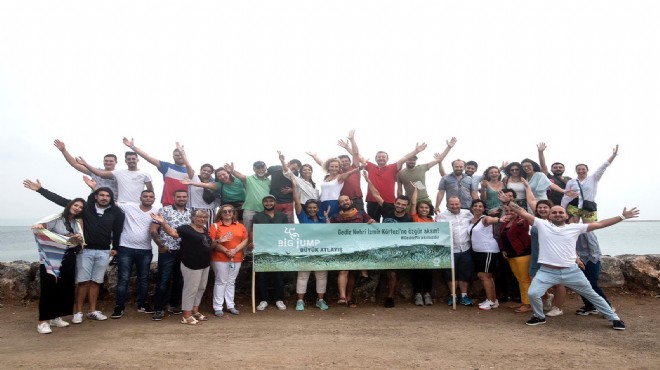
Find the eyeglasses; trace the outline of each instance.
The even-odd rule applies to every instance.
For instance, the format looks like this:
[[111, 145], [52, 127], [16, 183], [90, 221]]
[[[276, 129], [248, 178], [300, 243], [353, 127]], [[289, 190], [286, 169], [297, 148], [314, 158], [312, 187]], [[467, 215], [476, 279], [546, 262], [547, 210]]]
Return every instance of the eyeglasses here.
[[519, 168], [512, 168], [511, 167], [510, 172], [519, 172]]
[[230, 214], [234, 212], [234, 211], [230, 209], [229, 209], [222, 210], [222, 213], [225, 214]]

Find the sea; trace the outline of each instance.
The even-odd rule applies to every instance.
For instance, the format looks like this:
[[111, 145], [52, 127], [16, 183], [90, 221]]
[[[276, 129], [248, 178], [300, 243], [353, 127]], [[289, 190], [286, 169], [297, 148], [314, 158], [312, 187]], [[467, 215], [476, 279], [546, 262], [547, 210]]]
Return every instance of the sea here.
[[[615, 256], [626, 254], [635, 254], [639, 255], [650, 254], [660, 254], [660, 221], [625, 221], [608, 228], [597, 230], [596, 234], [600, 242], [601, 252], [605, 255]], [[31, 262], [39, 259], [33, 234], [29, 226], [0, 226], [0, 262], [8, 262], [20, 260]], [[158, 256], [154, 247], [154, 257]]]

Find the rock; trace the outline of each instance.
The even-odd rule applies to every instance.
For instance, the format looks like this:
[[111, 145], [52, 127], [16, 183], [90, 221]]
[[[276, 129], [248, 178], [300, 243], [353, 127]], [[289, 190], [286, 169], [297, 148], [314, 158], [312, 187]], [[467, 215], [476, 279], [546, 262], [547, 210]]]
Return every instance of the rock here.
[[626, 279], [626, 283], [643, 289], [656, 292], [660, 291], [660, 254], [655, 254], [653, 255], [624, 255], [618, 256], [622, 263], [622, 272]]
[[599, 286], [606, 288], [618, 287], [622, 287], [625, 283], [625, 278], [622, 269], [623, 262], [617, 257], [603, 256], [601, 260], [601, 273], [599, 279]]
[[11, 263], [0, 262], [0, 299], [4, 302], [19, 303], [25, 300], [28, 294], [28, 291], [34, 279], [34, 273], [32, 273], [30, 263], [22, 261], [9, 262]]

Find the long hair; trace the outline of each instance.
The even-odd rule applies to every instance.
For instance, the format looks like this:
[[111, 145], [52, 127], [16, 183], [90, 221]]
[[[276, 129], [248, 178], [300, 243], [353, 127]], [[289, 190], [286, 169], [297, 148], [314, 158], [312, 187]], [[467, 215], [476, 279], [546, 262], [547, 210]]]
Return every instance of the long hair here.
[[[62, 213], [62, 217], [65, 221], [64, 224], [66, 228], [70, 233], [74, 233], [73, 229], [70, 222], [77, 218], [81, 218], [84, 211], [86, 207], [86, 203], [84, 199], [80, 198], [76, 198], [67, 203]], [[71, 212], [72, 205], [77, 202], [81, 202], [83, 205], [82, 211], [78, 214], [74, 216]]]

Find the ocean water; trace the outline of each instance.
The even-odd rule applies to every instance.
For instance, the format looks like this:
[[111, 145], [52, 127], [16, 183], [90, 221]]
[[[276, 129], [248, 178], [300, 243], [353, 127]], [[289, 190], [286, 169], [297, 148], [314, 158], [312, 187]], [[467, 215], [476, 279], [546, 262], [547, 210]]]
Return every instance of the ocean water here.
[[[660, 254], [660, 221], [626, 221], [611, 227], [596, 231], [603, 254], [613, 256], [625, 254]], [[0, 226], [0, 262], [6, 262], [19, 260], [32, 261], [38, 261], [38, 255], [32, 231], [29, 226]]]

